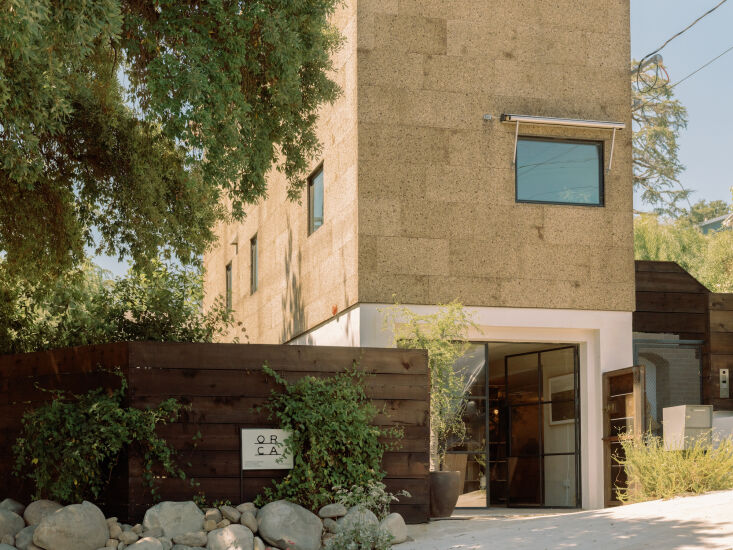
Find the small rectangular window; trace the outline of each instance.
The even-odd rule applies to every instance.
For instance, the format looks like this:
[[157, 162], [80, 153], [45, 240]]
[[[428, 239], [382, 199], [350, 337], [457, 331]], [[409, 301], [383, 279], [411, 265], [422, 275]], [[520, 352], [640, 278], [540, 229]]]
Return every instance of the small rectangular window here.
[[226, 306], [228, 310], [232, 310], [232, 264], [231, 262], [226, 265], [226, 292], [225, 296], [226, 302]]
[[561, 140], [520, 137], [517, 142], [516, 163], [516, 202], [590, 205], [588, 206], [602, 206], [604, 201], [603, 178], [603, 142]]
[[311, 234], [323, 225], [324, 219], [324, 179], [323, 164], [308, 178], [308, 212], [309, 234]]
[[258, 287], [258, 255], [257, 234], [250, 241], [250, 257], [251, 275], [250, 279], [251, 287], [251, 294], [255, 293]]

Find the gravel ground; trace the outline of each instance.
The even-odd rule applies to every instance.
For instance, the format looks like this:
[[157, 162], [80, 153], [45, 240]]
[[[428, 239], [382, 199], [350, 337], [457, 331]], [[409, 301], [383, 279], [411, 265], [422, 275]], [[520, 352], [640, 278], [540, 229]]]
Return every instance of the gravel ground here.
[[733, 549], [733, 491], [723, 491], [700, 496], [693, 496], [661, 501], [655, 501], [601, 510], [537, 515], [512, 515], [509, 510], [467, 520], [446, 520], [408, 527], [408, 532], [414, 541], [395, 546], [395, 550], [456, 550], [583, 549]]

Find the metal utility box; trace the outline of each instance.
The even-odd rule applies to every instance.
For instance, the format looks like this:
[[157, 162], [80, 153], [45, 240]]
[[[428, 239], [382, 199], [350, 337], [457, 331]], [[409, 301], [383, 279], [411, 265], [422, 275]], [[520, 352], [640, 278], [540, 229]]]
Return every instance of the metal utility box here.
[[702, 440], [706, 443], [711, 444], [711, 438], [713, 407], [709, 405], [683, 405], [679, 406], [663, 408], [663, 431], [665, 450], [681, 450], [691, 448], [698, 441]]

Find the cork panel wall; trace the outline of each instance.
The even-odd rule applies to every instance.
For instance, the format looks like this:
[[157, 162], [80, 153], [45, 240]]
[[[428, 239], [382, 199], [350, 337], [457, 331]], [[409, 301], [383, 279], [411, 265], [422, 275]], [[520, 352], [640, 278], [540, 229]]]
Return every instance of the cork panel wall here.
[[[324, 177], [324, 225], [308, 235], [308, 195], [304, 192], [299, 203], [287, 201], [285, 177], [274, 169], [268, 178], [268, 197], [259, 204], [248, 209], [244, 223], [224, 224], [217, 228], [218, 246], [205, 256], [207, 271], [205, 285], [209, 304], [217, 295], [224, 295], [226, 288], [226, 265], [231, 262], [233, 283], [232, 303], [236, 318], [242, 322], [251, 343], [281, 343], [331, 317], [334, 311], [340, 311], [354, 304], [357, 297], [356, 190], [357, 181], [356, 76], [357, 64], [356, 49], [357, 23], [355, 2], [346, 2], [334, 15], [333, 22], [344, 36], [344, 44], [333, 60], [335, 69], [332, 76], [342, 89], [342, 96], [332, 105], [323, 106], [319, 116], [319, 138], [323, 146], [323, 156], [313, 160], [311, 171], [323, 163]], [[250, 294], [250, 241], [256, 234], [258, 249], [258, 287], [256, 293]], [[228, 341], [239, 333], [235, 332], [223, 338]]]
[[[360, 0], [358, 4], [358, 134], [359, 302], [391, 302], [393, 295], [405, 303], [434, 304], [458, 298], [469, 305], [633, 311], [634, 283], [630, 131], [618, 132], [612, 170], [605, 175], [604, 207], [566, 206], [516, 203], [513, 165], [514, 127], [498, 122], [501, 113], [626, 122], [630, 127], [629, 42], [629, 0], [587, 3], [568, 0], [521, 2], [513, 0]], [[607, 166], [611, 144], [610, 131], [522, 126], [519, 134], [603, 141]], [[494, 120], [484, 121], [483, 114], [491, 114]]]

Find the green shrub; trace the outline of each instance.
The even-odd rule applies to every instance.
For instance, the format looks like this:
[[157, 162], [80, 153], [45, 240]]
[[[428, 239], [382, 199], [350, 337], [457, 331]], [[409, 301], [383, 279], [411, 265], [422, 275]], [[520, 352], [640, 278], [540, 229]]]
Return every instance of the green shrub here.
[[385, 518], [389, 513], [390, 505], [394, 502], [399, 502], [399, 496], [411, 497], [410, 493], [404, 490], [400, 491], [396, 495], [386, 491], [386, 486], [381, 482], [371, 482], [364, 486], [354, 486], [349, 489], [338, 487], [334, 487], [336, 501], [342, 504], [348, 508], [358, 505], [365, 507], [371, 511], [381, 520]]
[[400, 430], [380, 428], [371, 424], [378, 411], [365, 395], [363, 385], [364, 374], [353, 370], [326, 378], [304, 377], [290, 384], [265, 364], [262, 369], [283, 389], [273, 392], [262, 409], [268, 411], [268, 418], [277, 420], [279, 427], [290, 431], [291, 435], [286, 441], [286, 455], [293, 457], [294, 467], [284, 479], [274, 482], [273, 488], [267, 488], [257, 501], [259, 505], [278, 499], [288, 499], [314, 511], [322, 506], [335, 500], [335, 487], [361, 486], [380, 481], [385, 474], [380, 465], [384, 451], [392, 447], [395, 443], [382, 443], [379, 438], [385, 437], [393, 441], [401, 435]]
[[394, 538], [387, 531], [380, 529], [379, 525], [360, 523], [348, 529], [341, 531], [328, 540], [325, 546], [326, 550], [389, 550], [392, 546], [391, 542]]
[[177, 420], [183, 406], [174, 399], [167, 399], [157, 407], [142, 410], [123, 406], [123, 399], [128, 384], [120, 372], [121, 389], [107, 392], [99, 388], [80, 395], [53, 390], [53, 400], [23, 415], [21, 434], [13, 448], [15, 456], [14, 474], [31, 479], [35, 487], [33, 499], [48, 498], [64, 503], [76, 503], [85, 500], [97, 500], [109, 482], [112, 471], [118, 460], [121, 451], [127, 446], [140, 451], [144, 468], [143, 479], [155, 498], [154, 475], [161, 475], [185, 478], [185, 472], [175, 464], [173, 449], [156, 434], [156, 426]]
[[661, 499], [733, 488], [733, 441], [729, 438], [711, 444], [702, 439], [696, 440], [690, 449], [678, 451], [666, 451], [662, 438], [647, 433], [643, 438], [623, 437], [621, 442], [625, 457], [614, 457], [618, 463], [625, 467], [628, 481], [628, 487], [617, 487], [620, 501], [630, 503]]

